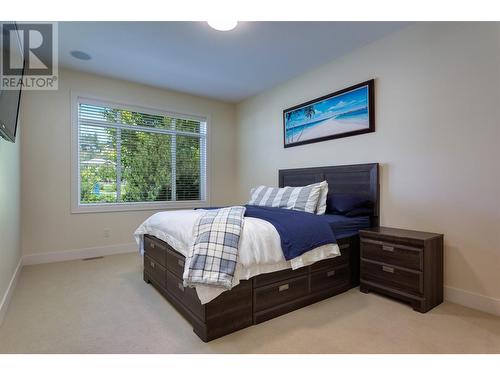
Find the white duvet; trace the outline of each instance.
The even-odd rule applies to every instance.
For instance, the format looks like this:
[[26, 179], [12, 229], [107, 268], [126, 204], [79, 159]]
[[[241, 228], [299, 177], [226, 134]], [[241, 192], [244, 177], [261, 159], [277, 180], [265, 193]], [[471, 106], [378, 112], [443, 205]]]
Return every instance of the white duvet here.
[[[324, 245], [307, 252], [296, 258], [286, 262], [281, 248], [280, 237], [274, 226], [266, 221], [255, 218], [245, 217], [239, 245], [238, 260], [233, 281], [233, 287], [239, 284], [240, 280], [246, 280], [259, 274], [272, 272], [289, 268], [295, 269], [306, 266], [323, 259], [330, 258], [340, 255], [339, 247], [335, 244]], [[163, 240], [183, 255], [187, 257], [189, 249], [194, 241], [194, 228], [197, 221], [203, 214], [205, 210], [178, 210], [162, 212], [155, 214], [142, 223], [134, 234], [135, 239], [139, 246], [139, 250], [143, 255], [143, 235], [148, 234]], [[208, 303], [222, 293], [224, 289], [211, 286], [196, 286], [198, 296], [203, 304]]]

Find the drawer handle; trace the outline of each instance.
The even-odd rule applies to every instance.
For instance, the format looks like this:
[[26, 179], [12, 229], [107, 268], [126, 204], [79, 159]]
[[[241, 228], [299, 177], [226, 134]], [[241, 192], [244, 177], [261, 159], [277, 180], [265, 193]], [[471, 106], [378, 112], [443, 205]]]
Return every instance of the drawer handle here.
[[184, 263], [185, 264], [183, 260], [179, 259], [178, 260], [178, 264], [180, 267], [184, 267]]
[[157, 248], [158, 247], [160, 249], [165, 250], [165, 247], [162, 245], [156, 243], [152, 241], [150, 241], [149, 244], [150, 248], [153, 249]]
[[152, 261], [150, 261], [151, 268], [155, 269], [153, 268], [155, 268], [155, 263]]
[[326, 273], [327, 277], [330, 277], [335, 275], [335, 270], [330, 270], [332, 271], [329, 271]]
[[382, 248], [382, 250], [390, 252], [393, 252], [394, 250], [394, 246], [383, 245]]
[[280, 286], [279, 285], [278, 291], [281, 292], [285, 291], [289, 289], [289, 284], [285, 284]]
[[348, 242], [347, 244], [343, 244], [339, 246], [340, 251], [341, 250], [350, 248], [350, 244]]
[[183, 293], [184, 291], [184, 287], [182, 283], [178, 283], [178, 287]]
[[394, 268], [392, 267], [386, 266], [382, 266], [382, 270], [389, 273], [394, 273]]

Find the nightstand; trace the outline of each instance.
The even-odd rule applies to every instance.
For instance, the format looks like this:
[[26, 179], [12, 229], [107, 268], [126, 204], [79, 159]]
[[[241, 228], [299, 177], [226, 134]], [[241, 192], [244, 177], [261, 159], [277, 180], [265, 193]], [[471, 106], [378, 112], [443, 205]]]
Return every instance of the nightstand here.
[[371, 291], [377, 292], [411, 303], [414, 310], [424, 313], [443, 302], [443, 235], [439, 234], [385, 227], [375, 227], [359, 231], [360, 237], [360, 290], [364, 293]]

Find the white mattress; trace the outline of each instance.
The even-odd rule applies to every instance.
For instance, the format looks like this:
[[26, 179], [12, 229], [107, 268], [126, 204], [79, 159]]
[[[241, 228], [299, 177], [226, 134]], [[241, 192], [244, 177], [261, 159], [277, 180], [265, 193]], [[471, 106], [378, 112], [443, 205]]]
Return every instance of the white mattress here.
[[[255, 218], [245, 217], [242, 233], [240, 238], [238, 260], [233, 281], [233, 287], [239, 284], [240, 280], [247, 280], [256, 275], [290, 268], [295, 269], [309, 265], [320, 260], [334, 257], [340, 255], [339, 247], [335, 244], [324, 245], [307, 252], [296, 258], [286, 262], [281, 248], [280, 237], [274, 226], [266, 221]], [[136, 241], [139, 246], [139, 250], [143, 255], [143, 235], [148, 234], [163, 240], [187, 258], [189, 249], [194, 240], [194, 228], [197, 221], [205, 210], [178, 210], [161, 212], [153, 215], [140, 225], [134, 234]], [[204, 304], [209, 302], [226, 290], [211, 286], [197, 286], [196, 290], [200, 301]]]

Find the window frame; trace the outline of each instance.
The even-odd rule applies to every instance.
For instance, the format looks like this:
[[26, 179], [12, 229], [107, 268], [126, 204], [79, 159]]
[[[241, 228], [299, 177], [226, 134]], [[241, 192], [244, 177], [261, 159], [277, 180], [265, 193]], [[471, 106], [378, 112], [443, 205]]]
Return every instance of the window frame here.
[[[107, 98], [103, 98], [72, 91], [70, 105], [71, 111], [71, 213], [87, 213], [132, 211], [155, 210], [182, 209], [210, 206], [210, 128], [210, 116], [169, 109], [165, 109], [161, 110], [147, 105], [139, 104], [128, 104], [124, 101]], [[202, 196], [202, 200], [154, 202], [128, 202], [106, 203], [81, 203], [80, 199], [79, 126], [78, 111], [80, 102], [81, 103], [92, 104], [100, 106], [111, 106], [121, 109], [158, 115], [162, 115], [201, 121], [206, 123], [205, 147], [205, 172], [204, 185], [201, 186]]]

